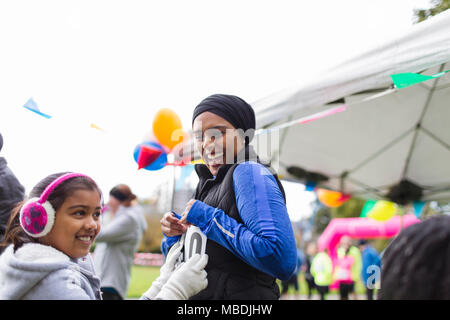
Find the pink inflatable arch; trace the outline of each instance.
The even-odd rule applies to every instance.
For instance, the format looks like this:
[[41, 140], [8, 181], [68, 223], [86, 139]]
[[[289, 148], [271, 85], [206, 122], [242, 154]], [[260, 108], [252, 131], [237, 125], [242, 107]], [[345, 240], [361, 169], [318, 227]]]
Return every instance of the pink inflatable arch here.
[[[321, 251], [328, 247], [330, 257], [334, 267], [337, 256], [337, 249], [342, 237], [346, 235], [352, 238], [362, 239], [379, 238], [390, 238], [396, 235], [403, 229], [413, 224], [421, 222], [414, 214], [403, 215], [403, 223], [401, 216], [396, 216], [384, 222], [376, 221], [370, 218], [336, 218], [331, 221], [318, 240], [318, 250]], [[335, 288], [336, 284], [334, 283], [330, 288]]]
[[[377, 238], [391, 238], [400, 232], [402, 225], [401, 216], [394, 216], [394, 217], [384, 222], [376, 221], [370, 218], [336, 218], [331, 221], [319, 238], [318, 243], [318, 247], [319, 251], [323, 251], [326, 248], [328, 248], [330, 257], [335, 259], [337, 252], [337, 247], [342, 237], [346, 235], [352, 238], [362, 239]], [[421, 221], [413, 214], [403, 215], [403, 228], [405, 228]]]

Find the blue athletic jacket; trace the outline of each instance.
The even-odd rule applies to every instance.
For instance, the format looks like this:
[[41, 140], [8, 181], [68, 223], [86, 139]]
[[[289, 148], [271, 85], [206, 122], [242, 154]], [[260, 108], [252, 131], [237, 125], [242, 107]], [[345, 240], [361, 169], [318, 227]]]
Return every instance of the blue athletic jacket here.
[[[229, 250], [235, 255], [251, 266], [257, 269], [282, 280], [287, 279], [295, 272], [297, 261], [297, 253], [296, 244], [291, 224], [283, 196], [274, 177], [265, 166], [252, 161], [239, 164], [233, 172], [233, 185], [238, 210], [243, 224], [230, 217], [220, 209], [214, 208], [198, 200], [194, 203], [187, 217], [187, 221], [199, 227], [206, 236]], [[172, 244], [178, 241], [179, 237], [168, 237], [164, 236], [161, 246], [162, 251], [165, 255]]]

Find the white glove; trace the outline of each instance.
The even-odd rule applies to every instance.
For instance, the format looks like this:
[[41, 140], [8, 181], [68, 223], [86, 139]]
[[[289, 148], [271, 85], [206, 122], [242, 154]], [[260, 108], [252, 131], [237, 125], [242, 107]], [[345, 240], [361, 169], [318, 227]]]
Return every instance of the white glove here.
[[199, 255], [201, 254], [194, 254], [188, 261], [184, 263], [173, 272], [169, 279], [154, 299], [171, 300], [185, 300], [196, 294], [206, 288], [208, 283], [207, 278], [207, 274], [204, 269], [208, 261], [208, 254]]
[[180, 255], [183, 247], [180, 242], [176, 242], [171, 248], [168, 253], [166, 260], [164, 264], [160, 270], [160, 276], [155, 280], [153, 282], [151, 286], [143, 295], [151, 300], [154, 299], [164, 285], [170, 277], [174, 270], [176, 262]]

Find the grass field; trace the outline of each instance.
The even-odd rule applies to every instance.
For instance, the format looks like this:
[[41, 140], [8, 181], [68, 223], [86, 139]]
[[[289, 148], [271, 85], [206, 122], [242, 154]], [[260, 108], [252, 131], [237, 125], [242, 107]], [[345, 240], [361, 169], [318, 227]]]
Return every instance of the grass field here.
[[128, 292], [127, 294], [127, 298], [140, 298], [142, 294], [150, 287], [152, 283], [159, 275], [160, 271], [160, 267], [152, 267], [140, 266], [134, 265], [131, 270], [131, 279]]
[[[129, 289], [127, 295], [127, 299], [132, 299], [139, 298], [151, 285], [154, 280], [159, 276], [160, 268], [158, 267], [154, 267], [136, 266], [136, 265], [132, 267], [131, 274], [131, 279]], [[307, 295], [307, 284], [304, 278], [303, 273], [301, 273], [298, 278], [299, 282], [299, 294], [303, 295]], [[364, 289], [363, 285], [361, 281], [356, 283], [356, 291], [359, 295], [364, 293]], [[290, 287], [287, 294], [294, 294], [294, 287]], [[281, 282], [279, 282], [280, 288], [281, 291]]]

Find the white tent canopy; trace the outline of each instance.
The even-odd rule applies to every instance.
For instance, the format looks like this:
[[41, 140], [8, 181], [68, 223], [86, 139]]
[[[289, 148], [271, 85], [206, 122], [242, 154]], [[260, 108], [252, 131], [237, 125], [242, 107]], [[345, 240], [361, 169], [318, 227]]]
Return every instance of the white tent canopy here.
[[310, 172], [320, 173], [328, 177], [321, 185], [333, 189], [365, 197], [383, 198], [390, 187], [405, 179], [423, 188], [422, 200], [450, 199], [450, 74], [399, 90], [394, 90], [390, 75], [411, 72], [429, 75], [450, 69], [450, 9], [433, 18], [413, 26], [409, 32], [374, 49], [351, 59], [305, 85], [264, 98], [252, 104], [256, 112], [257, 128], [272, 128], [293, 120], [341, 105], [348, 106], [345, 111], [311, 122], [289, 126], [279, 132], [280, 141], [279, 148], [275, 153], [278, 159], [271, 159], [280, 163], [279, 174], [288, 178], [296, 179], [293, 175], [289, 174], [287, 168], [294, 166]]

